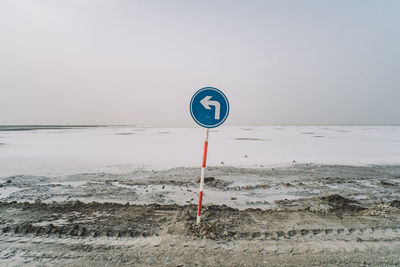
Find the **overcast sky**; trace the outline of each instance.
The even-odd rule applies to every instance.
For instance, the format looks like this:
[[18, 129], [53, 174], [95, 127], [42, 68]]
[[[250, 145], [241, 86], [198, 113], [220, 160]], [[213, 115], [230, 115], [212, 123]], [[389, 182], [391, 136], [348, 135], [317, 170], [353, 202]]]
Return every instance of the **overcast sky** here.
[[227, 124], [400, 124], [400, 1], [182, 1], [142, 1], [92, 0], [38, 1], [0, 0], [0, 124], [139, 124], [171, 126], [182, 125], [195, 125], [189, 113], [189, 101], [196, 90], [206, 86], [214, 86], [223, 91], [230, 101], [231, 110]]

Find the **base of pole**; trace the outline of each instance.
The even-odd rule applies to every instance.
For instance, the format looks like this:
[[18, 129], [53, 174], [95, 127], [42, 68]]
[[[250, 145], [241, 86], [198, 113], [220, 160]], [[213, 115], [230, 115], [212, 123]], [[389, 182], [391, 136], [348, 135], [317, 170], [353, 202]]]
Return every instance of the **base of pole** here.
[[200, 218], [202, 217], [198, 216], [197, 215], [197, 219], [196, 223], [199, 224], [200, 224]]

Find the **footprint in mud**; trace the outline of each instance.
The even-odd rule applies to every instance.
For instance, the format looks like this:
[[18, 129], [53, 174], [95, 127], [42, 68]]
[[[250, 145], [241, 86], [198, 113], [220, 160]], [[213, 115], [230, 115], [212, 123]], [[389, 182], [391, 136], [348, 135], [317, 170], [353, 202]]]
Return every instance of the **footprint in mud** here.
[[300, 232], [302, 236], [308, 235], [309, 234], [309, 230], [304, 229], [303, 228]]
[[348, 229], [348, 233], [351, 234], [355, 233], [356, 229], [352, 228], [349, 228], [351, 229]]
[[288, 234], [287, 232], [288, 236], [290, 236], [291, 237], [296, 235], [297, 233], [297, 231], [295, 230], [290, 230], [289, 232], [288, 230]]
[[277, 237], [282, 237], [286, 234], [282, 231], [277, 231], [276, 234]]
[[312, 231], [314, 235], [317, 235], [321, 233], [321, 229], [313, 229]]
[[326, 235], [331, 234], [333, 233], [333, 229], [325, 229], [325, 233]]

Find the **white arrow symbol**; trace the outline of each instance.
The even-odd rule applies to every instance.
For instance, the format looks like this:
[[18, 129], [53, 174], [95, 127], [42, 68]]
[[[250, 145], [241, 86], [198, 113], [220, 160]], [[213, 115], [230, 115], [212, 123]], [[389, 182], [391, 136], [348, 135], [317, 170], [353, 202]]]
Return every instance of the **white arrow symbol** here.
[[209, 110], [211, 107], [209, 106], [214, 106], [215, 108], [215, 119], [218, 120], [220, 119], [220, 103], [216, 101], [210, 101], [211, 97], [212, 96], [205, 96], [200, 102], [204, 107], [205, 108]]

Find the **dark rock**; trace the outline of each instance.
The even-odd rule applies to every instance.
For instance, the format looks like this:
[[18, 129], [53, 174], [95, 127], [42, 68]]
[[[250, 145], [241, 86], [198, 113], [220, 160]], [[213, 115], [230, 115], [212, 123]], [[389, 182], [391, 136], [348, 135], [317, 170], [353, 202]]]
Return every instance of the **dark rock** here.
[[397, 208], [400, 208], [400, 201], [398, 200], [393, 200], [390, 204], [390, 206]]

